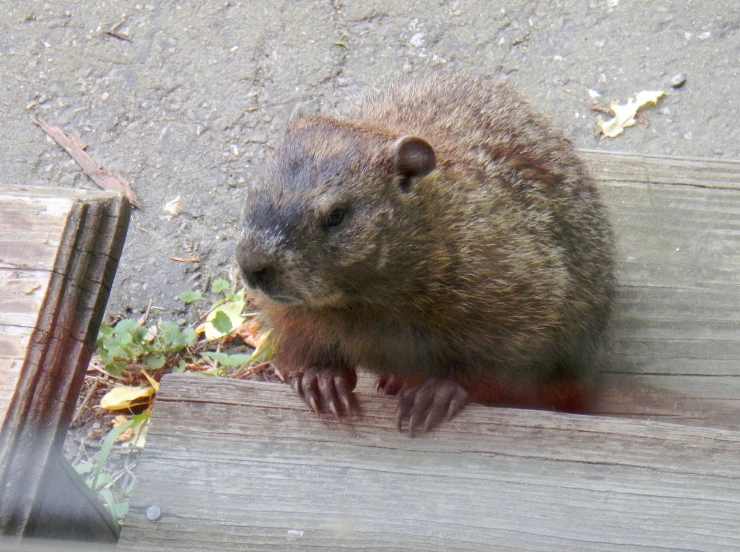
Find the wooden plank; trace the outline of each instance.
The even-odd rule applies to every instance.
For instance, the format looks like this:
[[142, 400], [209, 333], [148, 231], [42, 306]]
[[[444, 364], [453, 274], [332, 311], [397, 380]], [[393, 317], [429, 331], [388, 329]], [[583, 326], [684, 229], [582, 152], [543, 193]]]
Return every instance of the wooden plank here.
[[[119, 549], [136, 551], [207, 550], [530, 550], [552, 551], [673, 550], [715, 551], [740, 549], [740, 432], [641, 421], [472, 406], [436, 432], [412, 439], [395, 431], [394, 398], [361, 395], [362, 417], [342, 423], [312, 415], [287, 386], [232, 381], [193, 375], [170, 375], [163, 379]], [[159, 521], [146, 521], [145, 509], [155, 503], [163, 512]]]
[[[609, 208], [617, 237], [619, 292], [610, 365], [606, 371], [608, 382], [618, 388], [653, 390], [644, 404], [636, 409], [625, 402], [624, 413], [641, 416], [651, 413], [688, 423], [706, 423], [731, 428], [740, 428], [740, 162], [587, 151], [582, 152]], [[673, 398], [653, 409], [648, 405], [660, 394]]]
[[23, 269], [52, 271], [59, 245], [69, 213], [76, 200], [72, 197], [55, 197], [44, 194], [40, 197], [30, 193], [23, 192], [19, 193], [16, 188], [2, 187], [0, 191], [0, 201], [2, 206], [3, 222], [0, 226], [0, 269], [18, 270]]
[[[123, 245], [131, 210], [125, 199], [111, 193], [29, 187], [2, 187], [0, 191], [0, 212], [6, 224], [0, 228], [0, 332], [0, 398], [4, 416], [0, 438], [0, 533], [18, 536], [34, 534], [42, 520], [44, 499], [49, 500], [45, 480], [63, 441], [92, 351]], [[25, 229], [22, 239], [16, 234], [19, 227]], [[77, 490], [66, 489], [79, 499]]]
[[609, 152], [587, 149], [578, 151], [596, 180], [666, 184], [677, 186], [696, 186], [700, 187], [740, 189], [740, 181], [737, 176], [740, 172], [740, 160], [724, 160], [695, 157], [683, 157], [633, 153], [627, 152]]
[[11, 326], [17, 326], [31, 328], [35, 327], [37, 315], [43, 303], [50, 277], [51, 272], [42, 270], [12, 270], [0, 268], [0, 325]]

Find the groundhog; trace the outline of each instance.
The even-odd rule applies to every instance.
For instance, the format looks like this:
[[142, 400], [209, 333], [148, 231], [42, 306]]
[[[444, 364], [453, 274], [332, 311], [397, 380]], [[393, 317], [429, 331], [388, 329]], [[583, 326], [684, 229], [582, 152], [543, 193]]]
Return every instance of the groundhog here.
[[427, 430], [454, 415], [469, 402], [573, 411], [582, 410], [604, 349], [615, 289], [613, 236], [596, 188], [569, 141], [552, 130], [550, 124], [504, 83], [483, 78], [432, 73], [401, 78], [360, 95], [339, 116], [293, 116], [283, 139], [247, 191], [242, 229], [235, 253], [245, 281], [254, 292], [278, 338], [275, 361], [314, 412], [328, 410], [338, 417], [358, 410], [353, 393], [358, 367], [376, 373], [378, 391], [399, 396], [397, 419], [398, 429]]

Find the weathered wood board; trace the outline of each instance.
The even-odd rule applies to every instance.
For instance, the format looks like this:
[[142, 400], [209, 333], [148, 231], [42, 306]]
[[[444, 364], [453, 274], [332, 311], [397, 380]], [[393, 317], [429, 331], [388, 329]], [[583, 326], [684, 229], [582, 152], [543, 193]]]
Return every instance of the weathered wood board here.
[[[95, 191], [17, 186], [2, 186], [0, 193], [0, 534], [16, 536], [42, 534], [52, 523], [49, 496], [65, 497], [65, 492], [75, 493], [67, 497], [70, 504], [88, 504], [90, 517], [104, 516], [94, 497], [78, 496], [87, 490], [52, 486], [62, 478], [57, 455], [64, 438], [93, 348], [120, 256], [128, 225], [130, 208], [126, 200], [115, 194]], [[89, 535], [84, 526], [78, 531], [68, 523], [58, 523], [68, 534]], [[92, 527], [101, 520], [89, 520]]]
[[[681, 421], [740, 429], [740, 162], [593, 152], [583, 152], [584, 156], [608, 206], [617, 237], [619, 293], [610, 366], [606, 371], [610, 382], [627, 389], [653, 388], [657, 391], [646, 397], [645, 412], [655, 411], [660, 416]], [[660, 400], [661, 390], [666, 390], [682, 400]], [[657, 409], [650, 405], [657, 400]]]
[[[125, 551], [226, 550], [382, 550], [386, 551], [515, 550], [561, 551], [664, 550], [740, 550], [740, 432], [663, 423], [474, 406], [435, 432], [412, 439], [394, 429], [394, 399], [362, 394], [363, 413], [359, 419], [342, 423], [313, 416], [287, 386], [222, 380], [193, 375], [166, 376], [154, 413], [130, 511], [118, 548]], [[153, 503], [162, 511], [160, 521], [147, 521], [144, 512]]]
[[[740, 550], [740, 231], [740, 162], [584, 152], [611, 212], [618, 239], [620, 289], [612, 355], [606, 371], [602, 413], [619, 414], [584, 416], [470, 406], [460, 417], [431, 434], [412, 439], [395, 431], [394, 399], [361, 394], [362, 417], [343, 423], [313, 416], [288, 387], [181, 375], [166, 376], [160, 390], [120, 550], [364, 550], [659, 551], [670, 550], [715, 551]], [[156, 503], [162, 510], [160, 521], [146, 521], [145, 508]]]

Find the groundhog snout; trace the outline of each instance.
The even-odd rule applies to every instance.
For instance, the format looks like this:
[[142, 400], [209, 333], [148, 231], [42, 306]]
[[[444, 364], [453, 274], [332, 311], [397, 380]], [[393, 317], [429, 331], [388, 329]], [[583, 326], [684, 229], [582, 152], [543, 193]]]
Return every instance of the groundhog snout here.
[[258, 289], [268, 295], [275, 293], [277, 282], [277, 272], [275, 264], [261, 248], [253, 246], [249, 240], [243, 239], [238, 244], [236, 250], [236, 256], [240, 269], [242, 277], [247, 286], [253, 289]]
[[268, 266], [245, 267], [241, 265], [241, 271], [243, 279], [250, 288], [259, 289], [268, 295], [274, 286], [275, 278], [275, 271], [272, 267]]

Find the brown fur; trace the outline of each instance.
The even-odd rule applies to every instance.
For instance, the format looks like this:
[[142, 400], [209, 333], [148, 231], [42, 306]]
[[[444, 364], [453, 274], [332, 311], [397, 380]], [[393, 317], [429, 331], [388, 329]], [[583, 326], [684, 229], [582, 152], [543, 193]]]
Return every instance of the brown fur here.
[[[530, 385], [563, 390], [571, 403], [573, 391], [589, 384], [603, 346], [614, 293], [612, 234], [599, 195], [569, 141], [552, 131], [549, 124], [503, 83], [459, 76], [428, 75], [394, 81], [381, 90], [370, 90], [338, 117], [317, 116], [294, 121], [258, 181], [248, 188], [244, 227], [236, 255], [245, 272], [263, 275], [265, 283], [262, 306], [280, 338], [277, 362], [290, 373], [307, 369], [353, 370], [358, 367], [415, 381], [431, 377], [451, 379], [463, 385], [480, 402], [539, 402], [515, 399]], [[402, 136], [420, 136], [434, 148], [437, 168], [418, 178], [404, 178], [394, 157], [394, 143]], [[347, 213], [344, 221], [334, 229], [321, 226], [328, 214], [339, 207]]]

